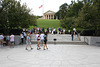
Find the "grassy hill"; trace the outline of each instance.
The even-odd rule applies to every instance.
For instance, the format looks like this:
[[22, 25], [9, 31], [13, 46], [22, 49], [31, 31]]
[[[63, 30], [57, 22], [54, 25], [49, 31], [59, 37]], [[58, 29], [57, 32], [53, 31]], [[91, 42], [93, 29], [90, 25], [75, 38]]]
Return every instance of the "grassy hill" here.
[[44, 28], [42, 27], [46, 28], [50, 27], [53, 28], [51, 27], [55, 28], [54, 27], [56, 28], [60, 26], [60, 21], [59, 20], [55, 20], [43, 19], [38, 19], [37, 22], [37, 26], [40, 28]]
[[[37, 19], [37, 27], [41, 28], [45, 27], [44, 28], [52, 27], [50, 28], [56, 28], [60, 27], [60, 20], [55, 20], [51, 19], [53, 20], [49, 19]], [[33, 29], [34, 26], [30, 26], [30, 29]]]

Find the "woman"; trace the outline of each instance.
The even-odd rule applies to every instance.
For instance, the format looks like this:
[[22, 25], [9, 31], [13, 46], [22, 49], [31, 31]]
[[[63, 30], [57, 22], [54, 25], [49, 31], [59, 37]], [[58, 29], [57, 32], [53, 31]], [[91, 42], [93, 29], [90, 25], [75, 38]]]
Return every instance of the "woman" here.
[[39, 31], [36, 35], [37, 43], [37, 50], [41, 49], [40, 46], [40, 41], [41, 38], [40, 35]]
[[11, 42], [10, 47], [12, 46], [14, 49], [14, 37], [16, 37], [12, 34], [11, 33], [10, 40], [10, 44]]
[[46, 46], [46, 49], [48, 49], [47, 44], [47, 31], [44, 36], [44, 51]]
[[26, 50], [28, 50], [27, 47], [29, 44], [32, 51], [33, 48], [31, 46], [30, 34], [28, 34], [26, 40], [27, 45], [26, 46]]

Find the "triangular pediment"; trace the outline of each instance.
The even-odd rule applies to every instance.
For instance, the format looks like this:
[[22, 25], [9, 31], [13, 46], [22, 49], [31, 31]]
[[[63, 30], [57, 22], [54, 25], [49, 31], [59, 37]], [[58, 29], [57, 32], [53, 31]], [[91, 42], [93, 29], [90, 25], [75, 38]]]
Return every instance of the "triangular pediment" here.
[[44, 13], [45, 14], [49, 14], [56, 13], [54, 12], [50, 10]]

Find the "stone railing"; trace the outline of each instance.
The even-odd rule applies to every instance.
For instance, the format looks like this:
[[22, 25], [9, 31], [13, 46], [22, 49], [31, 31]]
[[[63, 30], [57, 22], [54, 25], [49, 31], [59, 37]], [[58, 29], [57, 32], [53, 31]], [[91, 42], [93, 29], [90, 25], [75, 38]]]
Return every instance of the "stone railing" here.
[[89, 45], [100, 46], [100, 37], [94, 36], [80, 36], [81, 41], [85, 42]]

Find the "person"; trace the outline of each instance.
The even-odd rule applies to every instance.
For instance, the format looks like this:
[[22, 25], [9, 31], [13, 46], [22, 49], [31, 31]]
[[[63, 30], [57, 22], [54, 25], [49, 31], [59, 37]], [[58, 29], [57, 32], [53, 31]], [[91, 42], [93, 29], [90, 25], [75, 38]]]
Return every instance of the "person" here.
[[47, 29], [45, 27], [45, 32], [47, 32]]
[[59, 28], [57, 28], [57, 34], [59, 34]]
[[22, 32], [20, 35], [21, 40], [21, 44], [23, 44], [24, 36]]
[[23, 32], [24, 38], [26, 42], [26, 32]]
[[31, 46], [30, 34], [28, 32], [26, 39], [26, 44], [27, 42], [26, 46], [26, 50], [29, 50], [27, 48], [29, 44], [32, 51], [33, 48]]
[[56, 34], [56, 28], [53, 29], [53, 34]]
[[72, 40], [73, 41], [74, 36], [74, 32], [72, 30], [71, 34]]
[[11, 34], [10, 39], [10, 44], [11, 42], [10, 47], [12, 46], [14, 49], [14, 36], [15, 35]]
[[44, 40], [44, 36], [43, 31], [41, 35], [40, 34], [41, 40], [41, 45], [43, 45]]
[[35, 26], [34, 31], [35, 29], [35, 35], [37, 32], [37, 28]]
[[74, 34], [74, 36], [76, 32], [76, 28], [73, 28]]
[[51, 33], [51, 28], [49, 28], [49, 33]]
[[6, 37], [4, 37], [3, 46], [7, 46], [7, 42]]
[[4, 37], [3, 34], [0, 34], [0, 47], [3, 47], [3, 41]]
[[70, 30], [68, 30], [69, 35], [70, 34]]
[[36, 35], [37, 43], [37, 50], [41, 49], [40, 46], [40, 41], [41, 38], [40, 35], [39, 31]]
[[65, 28], [63, 28], [63, 34], [65, 34]]
[[47, 50], [48, 49], [47, 44], [47, 33], [45, 33], [44, 38], [44, 48], [43, 48], [45, 51], [45, 45]]
[[59, 26], [59, 34], [61, 34], [61, 28]]
[[8, 45], [10, 45], [10, 36], [8, 34], [6, 38], [7, 44]]

